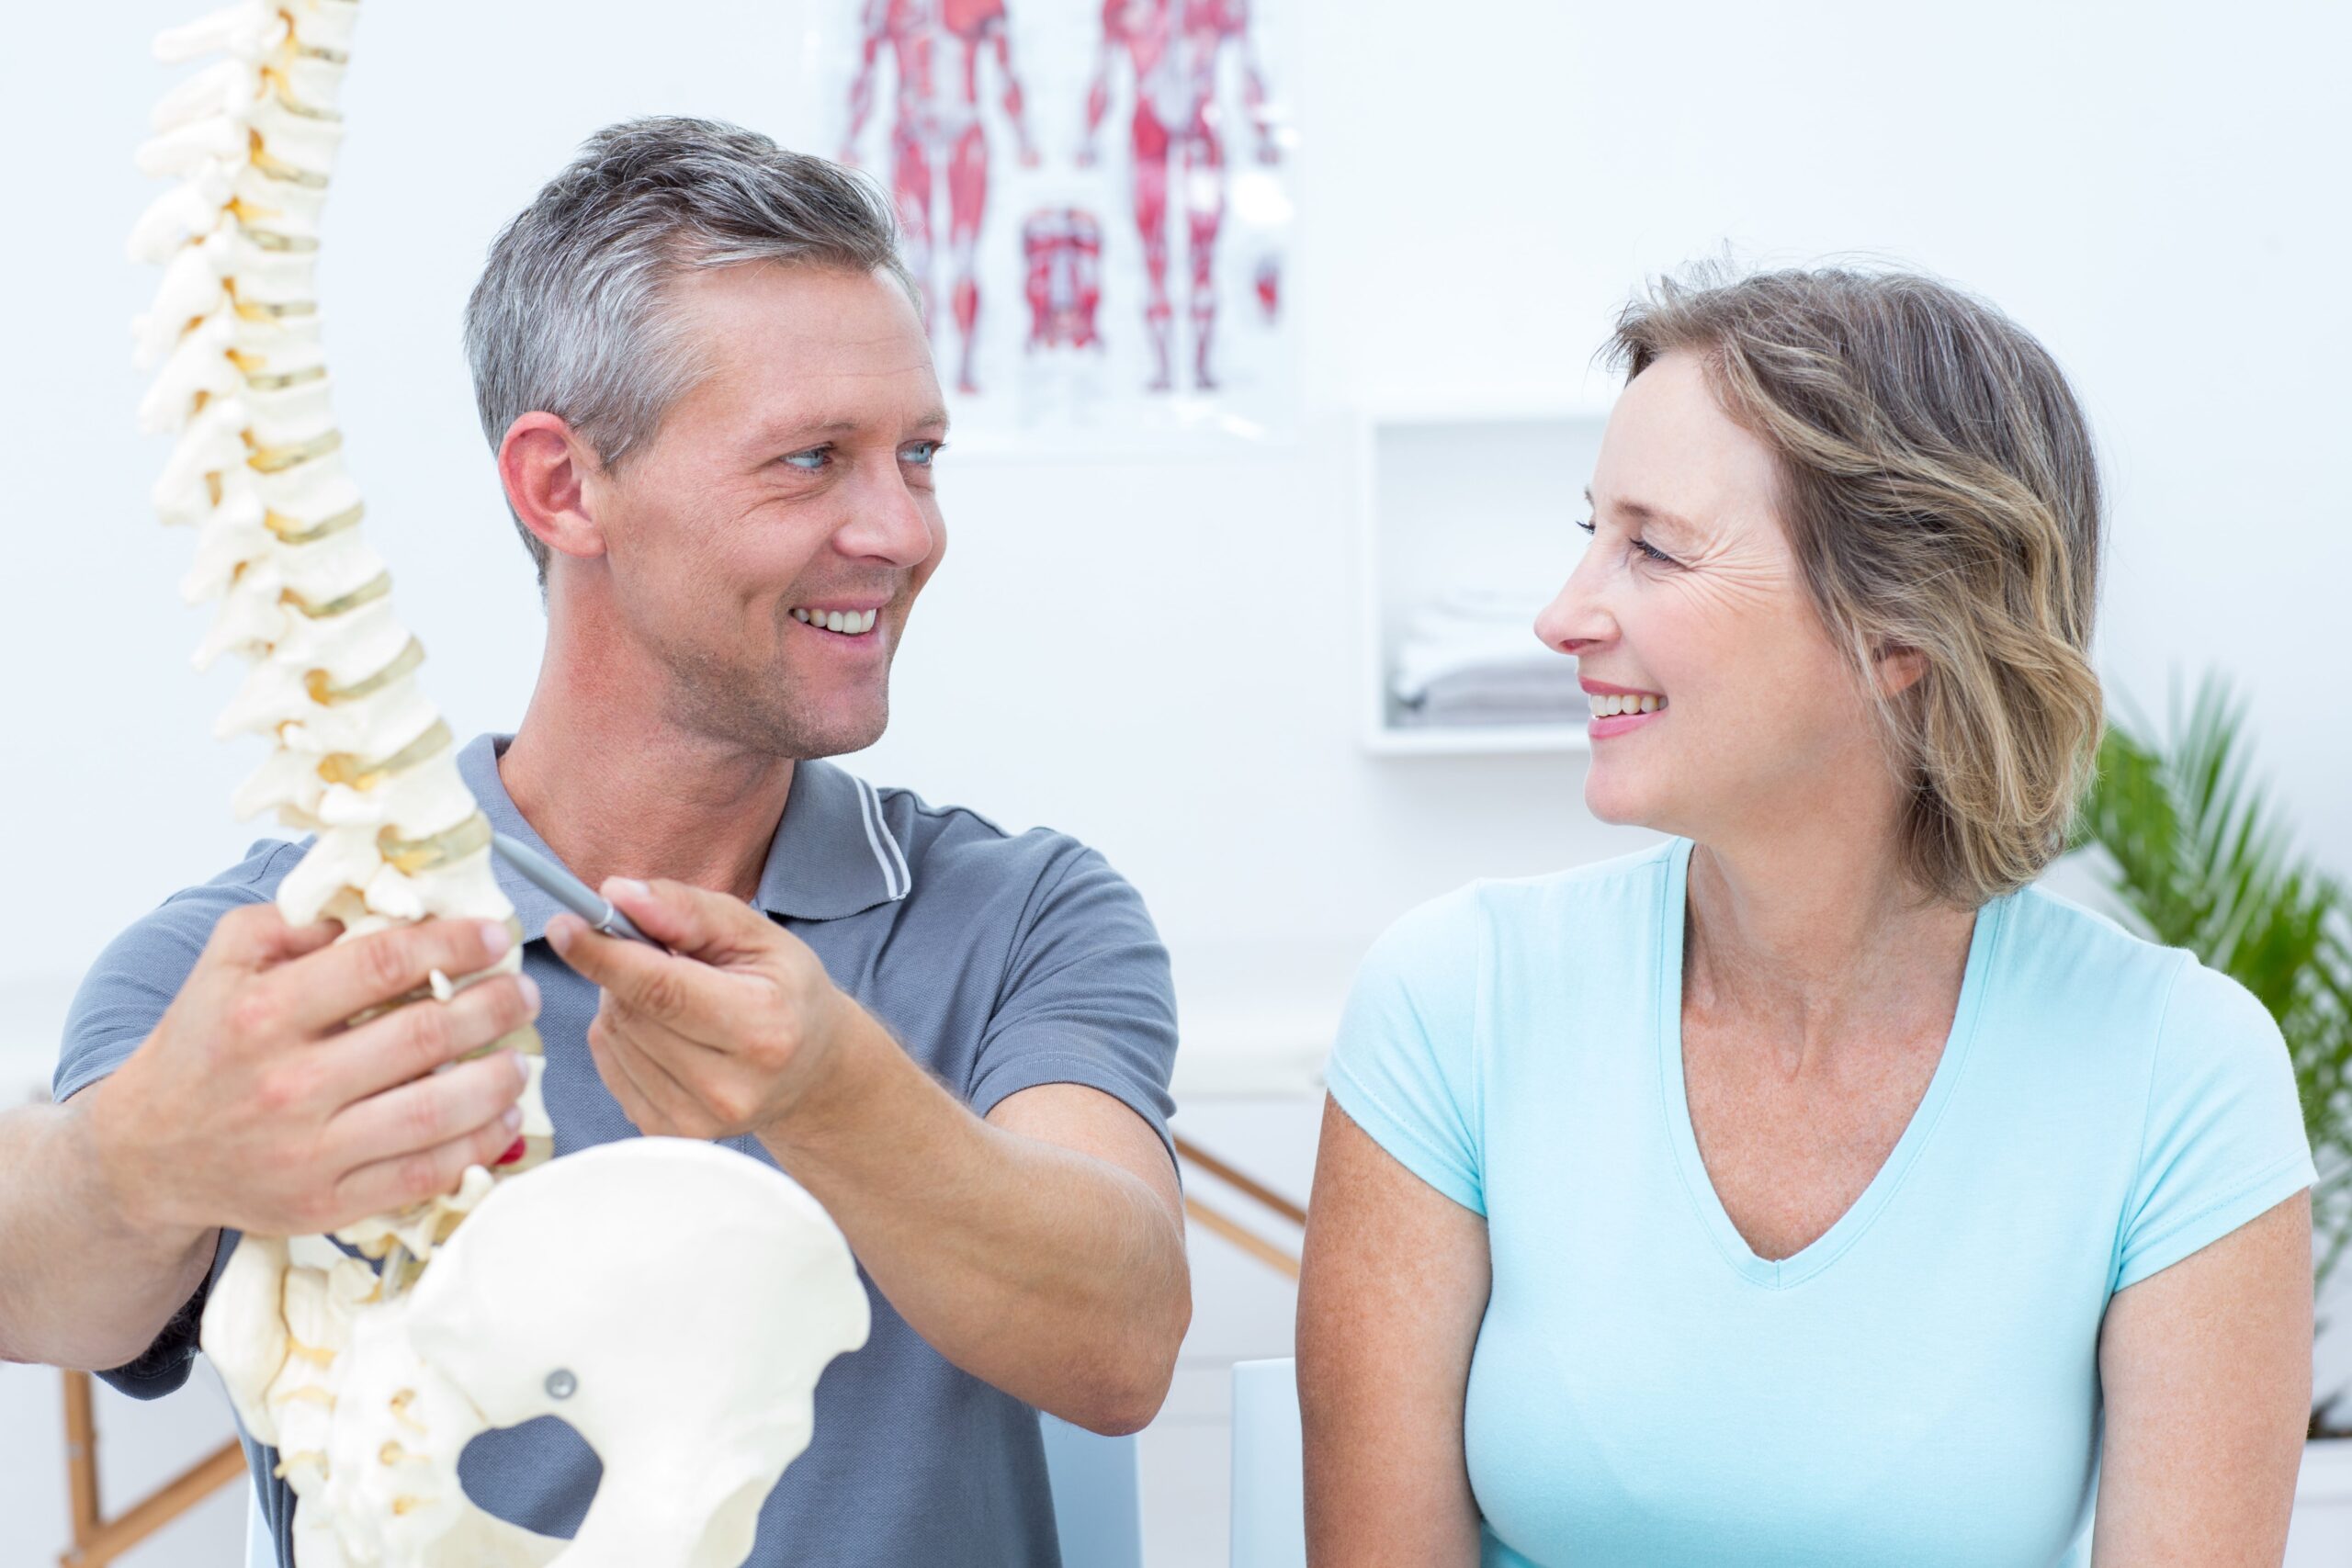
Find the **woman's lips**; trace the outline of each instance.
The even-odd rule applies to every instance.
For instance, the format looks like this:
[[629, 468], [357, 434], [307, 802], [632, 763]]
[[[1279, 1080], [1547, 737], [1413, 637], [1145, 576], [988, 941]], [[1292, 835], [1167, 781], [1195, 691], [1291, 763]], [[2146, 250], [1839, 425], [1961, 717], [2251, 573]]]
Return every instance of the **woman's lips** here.
[[1623, 714], [1590, 719], [1589, 726], [1589, 737], [1597, 739], [1621, 735], [1665, 717], [1668, 710], [1661, 708], [1648, 713]]

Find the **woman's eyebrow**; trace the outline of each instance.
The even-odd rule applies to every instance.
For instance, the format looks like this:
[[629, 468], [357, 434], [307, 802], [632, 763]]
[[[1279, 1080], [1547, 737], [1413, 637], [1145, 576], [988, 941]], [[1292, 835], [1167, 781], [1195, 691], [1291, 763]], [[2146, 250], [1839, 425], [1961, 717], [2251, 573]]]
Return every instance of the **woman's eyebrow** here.
[[[1625, 514], [1639, 522], [1689, 530], [1690, 525], [1686, 519], [1669, 511], [1635, 500], [1613, 500], [1607, 504], [1609, 510]], [[1588, 504], [1599, 508], [1599, 504], [1589, 487], [1584, 493]]]

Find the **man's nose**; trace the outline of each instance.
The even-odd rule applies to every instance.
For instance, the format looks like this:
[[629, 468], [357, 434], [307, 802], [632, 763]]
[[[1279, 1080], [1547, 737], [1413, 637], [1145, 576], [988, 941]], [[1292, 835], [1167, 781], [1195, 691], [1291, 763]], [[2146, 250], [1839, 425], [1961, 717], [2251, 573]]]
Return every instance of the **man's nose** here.
[[851, 517], [836, 536], [835, 546], [847, 555], [887, 561], [900, 568], [912, 568], [929, 557], [935, 544], [929, 513], [894, 462], [887, 472], [877, 474], [853, 498]]

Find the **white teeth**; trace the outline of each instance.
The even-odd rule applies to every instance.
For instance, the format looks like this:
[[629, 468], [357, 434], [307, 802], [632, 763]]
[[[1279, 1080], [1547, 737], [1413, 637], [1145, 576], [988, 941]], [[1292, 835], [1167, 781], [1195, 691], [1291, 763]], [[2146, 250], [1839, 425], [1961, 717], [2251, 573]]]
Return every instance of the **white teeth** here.
[[1589, 694], [1592, 716], [1598, 718], [1636, 714], [1646, 714], [1658, 711], [1666, 705], [1666, 700], [1655, 694]]
[[789, 612], [796, 620], [835, 633], [855, 636], [871, 630], [878, 619], [879, 609], [845, 612], [816, 612], [796, 607]]

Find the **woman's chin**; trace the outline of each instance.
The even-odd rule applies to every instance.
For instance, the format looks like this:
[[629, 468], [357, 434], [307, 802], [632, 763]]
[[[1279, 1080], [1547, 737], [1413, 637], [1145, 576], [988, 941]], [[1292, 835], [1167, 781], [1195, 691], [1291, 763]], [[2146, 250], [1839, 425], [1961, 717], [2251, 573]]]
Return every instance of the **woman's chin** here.
[[1635, 781], [1617, 776], [1620, 771], [1603, 766], [1589, 769], [1584, 784], [1584, 798], [1589, 813], [1598, 821], [1613, 826], [1646, 826], [1653, 806], [1648, 792], [1638, 787]]

